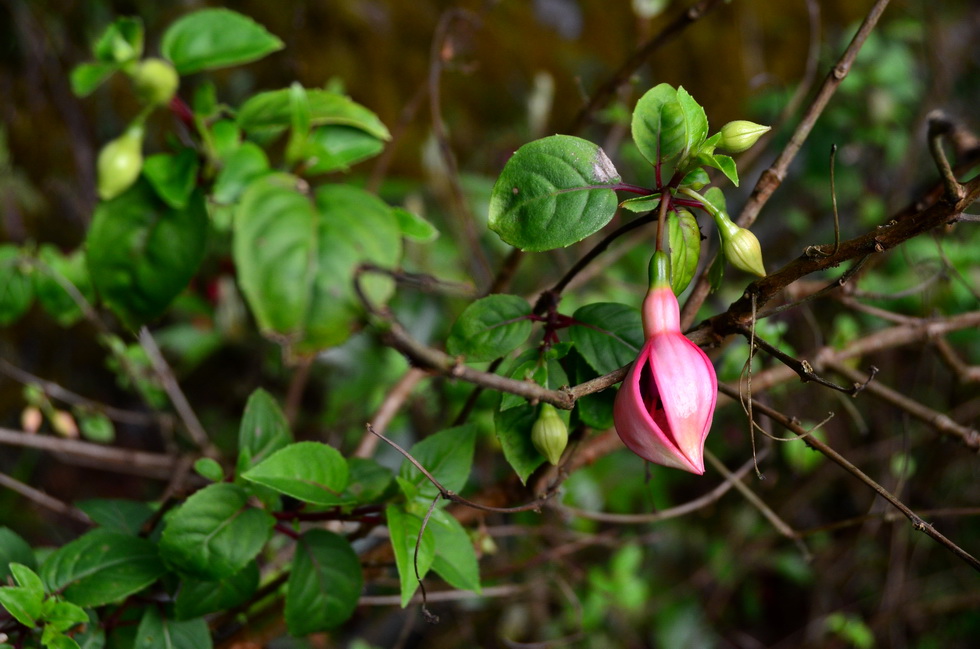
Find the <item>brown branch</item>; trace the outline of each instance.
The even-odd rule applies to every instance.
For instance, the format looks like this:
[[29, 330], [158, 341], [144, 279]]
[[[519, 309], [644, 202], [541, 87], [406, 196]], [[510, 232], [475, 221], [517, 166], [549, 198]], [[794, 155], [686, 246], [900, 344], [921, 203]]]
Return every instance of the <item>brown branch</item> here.
[[[418, 384], [428, 373], [418, 368], [409, 368], [402, 377], [388, 393], [372, 419], [371, 424], [374, 429], [383, 433], [393, 418]], [[376, 435], [365, 433], [352, 457], [365, 458], [372, 458], [379, 439]]]
[[[753, 466], [753, 461], [750, 459], [734, 472], [724, 474], [724, 481], [706, 494], [685, 503], [660, 511], [643, 514], [625, 514], [589, 511], [580, 509], [554, 502], [550, 506], [560, 512], [580, 518], [615, 524], [648, 524], [679, 517], [693, 512], [713, 504], [740, 482]], [[764, 458], [768, 451], [764, 449], [759, 455], [760, 459]]]
[[586, 126], [594, 113], [609, 102], [616, 94], [620, 87], [627, 83], [639, 67], [659, 48], [677, 38], [684, 29], [700, 19], [721, 4], [721, 0], [701, 0], [689, 7], [633, 53], [613, 74], [610, 78], [593, 93], [589, 101], [579, 112], [565, 131], [567, 133], [576, 133]]
[[[759, 213], [774, 192], [781, 184], [791, 163], [795, 158], [831, 98], [849, 71], [861, 48], [887, 6], [890, 0], [878, 0], [867, 15], [845, 51], [828, 73], [823, 83], [801, 119], [789, 141], [772, 165], [762, 174], [737, 220], [739, 227], [748, 228], [754, 223]], [[681, 313], [682, 326], [689, 326], [709, 293], [710, 285], [708, 274], [709, 262], [684, 306]]]
[[[976, 570], [980, 571], [980, 561], [939, 532], [912, 510], [870, 477], [826, 444], [812, 435], [806, 435], [806, 430], [784, 414], [755, 400], [753, 404], [754, 409], [763, 414], [793, 433], [803, 437], [805, 443], [829, 458], [866, 485], [909, 519], [914, 529], [925, 533]], [[737, 390], [720, 383], [719, 390], [734, 399], [739, 398]]]
[[0, 427], [0, 444], [38, 449], [49, 452], [64, 454], [81, 463], [85, 463], [99, 469], [164, 480], [170, 479], [180, 459], [172, 455], [125, 449], [77, 440], [63, 439], [45, 435], [32, 434]]
[[139, 426], [155, 426], [161, 424], [161, 419], [169, 416], [164, 414], [149, 414], [141, 412], [119, 409], [85, 397], [65, 388], [57, 383], [40, 378], [11, 364], [4, 359], [0, 359], [0, 372], [23, 384], [38, 386], [48, 396], [69, 404], [83, 407], [103, 414], [111, 420], [121, 423]]
[[980, 382], [980, 365], [969, 365], [960, 358], [945, 338], [939, 336], [931, 340], [932, 345], [934, 346], [944, 362], [954, 373], [959, 381], [965, 383]]
[[91, 519], [82, 511], [18, 480], [0, 471], [0, 486], [5, 487], [25, 497], [41, 506], [54, 512], [74, 519], [85, 524], [92, 524]]
[[217, 448], [213, 445], [179, 385], [170, 367], [148, 329], [144, 326], [139, 333], [139, 340], [150, 361], [152, 366], [171, 402], [174, 406], [191, 439], [200, 450], [208, 457], [217, 457], [219, 453]]
[[[890, 404], [932, 427], [940, 433], [956, 439], [967, 447], [975, 451], [980, 451], [980, 433], [976, 430], [957, 423], [947, 415], [927, 407], [916, 401], [879, 382], [871, 382], [863, 388], [870, 394]], [[861, 381], [861, 375], [844, 364], [839, 362], [831, 362], [826, 364], [828, 368], [853, 381]]]

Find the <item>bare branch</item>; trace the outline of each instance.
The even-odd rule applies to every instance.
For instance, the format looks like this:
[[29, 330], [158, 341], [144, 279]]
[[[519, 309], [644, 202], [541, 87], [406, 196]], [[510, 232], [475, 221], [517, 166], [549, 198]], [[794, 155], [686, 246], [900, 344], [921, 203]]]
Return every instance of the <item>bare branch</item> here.
[[41, 506], [54, 512], [69, 517], [86, 524], [92, 524], [91, 519], [82, 511], [24, 483], [19, 481], [4, 473], [0, 472], [0, 485], [18, 493]]

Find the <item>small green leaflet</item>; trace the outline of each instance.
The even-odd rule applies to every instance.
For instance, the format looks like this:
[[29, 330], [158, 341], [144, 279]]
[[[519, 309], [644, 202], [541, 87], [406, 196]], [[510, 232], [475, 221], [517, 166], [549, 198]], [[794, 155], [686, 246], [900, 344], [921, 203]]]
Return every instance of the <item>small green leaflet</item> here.
[[447, 345], [450, 354], [464, 357], [468, 362], [488, 361], [508, 354], [526, 341], [532, 328], [530, 304], [524, 299], [514, 295], [504, 294], [495, 294], [476, 300], [465, 309], [451, 329]]
[[205, 9], [187, 15], [174, 22], [164, 33], [161, 44], [161, 51], [164, 57], [170, 60], [180, 74], [188, 74], [202, 70], [219, 68], [246, 63], [263, 57], [284, 47], [283, 42], [249, 17], [227, 9]]

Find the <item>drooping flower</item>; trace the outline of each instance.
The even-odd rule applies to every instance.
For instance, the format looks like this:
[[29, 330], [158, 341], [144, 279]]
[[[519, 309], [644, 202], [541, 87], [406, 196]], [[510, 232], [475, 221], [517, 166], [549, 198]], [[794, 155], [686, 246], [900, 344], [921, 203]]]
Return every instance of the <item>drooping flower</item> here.
[[678, 302], [669, 284], [669, 260], [664, 252], [657, 251], [651, 263], [651, 287], [643, 303], [642, 316], [646, 341], [616, 396], [614, 407], [614, 421], [617, 432], [628, 448], [648, 461], [698, 474], [704, 474], [703, 445], [710, 428], [717, 397], [717, 380], [713, 366], [702, 350], [681, 333]]

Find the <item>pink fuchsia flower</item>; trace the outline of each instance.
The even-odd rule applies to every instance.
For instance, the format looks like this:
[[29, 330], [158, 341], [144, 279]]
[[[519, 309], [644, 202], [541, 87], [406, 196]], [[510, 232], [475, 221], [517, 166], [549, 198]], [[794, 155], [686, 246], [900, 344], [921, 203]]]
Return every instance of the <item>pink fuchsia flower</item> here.
[[651, 287], [643, 303], [642, 316], [646, 341], [616, 396], [614, 407], [614, 421], [617, 432], [625, 445], [642, 458], [651, 462], [700, 474], [704, 474], [703, 453], [704, 441], [709, 431], [717, 398], [717, 380], [713, 366], [703, 351], [681, 333], [678, 303], [669, 285], [669, 260], [664, 252], [656, 252], [651, 263]]

